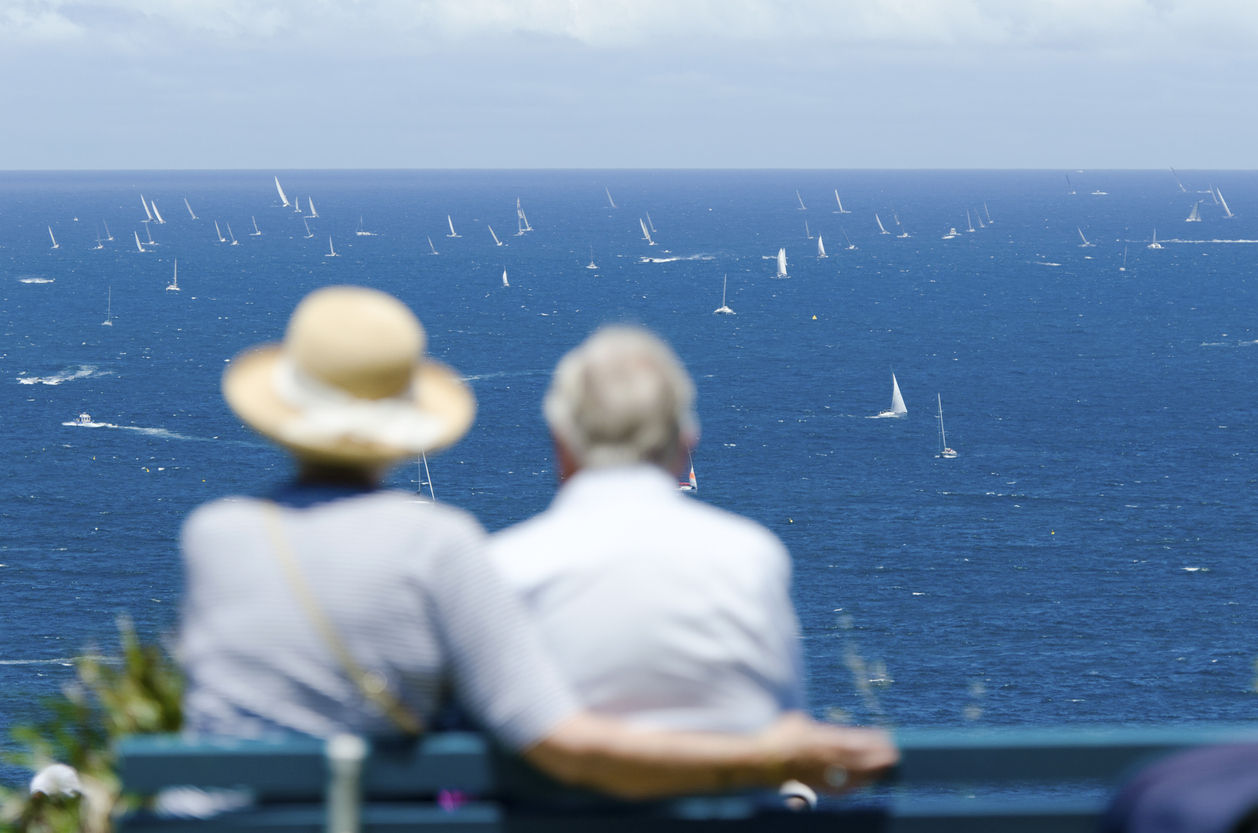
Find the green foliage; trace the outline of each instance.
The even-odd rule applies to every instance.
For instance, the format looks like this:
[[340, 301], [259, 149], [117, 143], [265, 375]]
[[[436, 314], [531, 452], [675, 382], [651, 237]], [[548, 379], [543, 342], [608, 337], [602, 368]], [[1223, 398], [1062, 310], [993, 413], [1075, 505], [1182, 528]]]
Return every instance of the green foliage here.
[[121, 657], [117, 661], [87, 654], [76, 661], [77, 681], [65, 687], [62, 697], [47, 702], [48, 717], [36, 723], [15, 727], [11, 734], [20, 751], [5, 756], [11, 762], [36, 771], [56, 761], [68, 764], [77, 770], [83, 789], [81, 797], [28, 796], [25, 791], [0, 788], [0, 829], [25, 833], [108, 833], [113, 815], [123, 807], [112, 744], [123, 735], [178, 731], [182, 723], [181, 699], [184, 679], [163, 646], [141, 642], [128, 618], [119, 619]]

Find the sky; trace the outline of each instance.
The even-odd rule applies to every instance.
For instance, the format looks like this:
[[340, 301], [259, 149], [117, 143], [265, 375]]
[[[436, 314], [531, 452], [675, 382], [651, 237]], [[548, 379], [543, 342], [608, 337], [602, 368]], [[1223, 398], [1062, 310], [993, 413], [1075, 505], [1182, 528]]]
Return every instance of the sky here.
[[1252, 0], [295, 0], [0, 0], [0, 169], [785, 168], [813, 169], [1022, 168], [1248, 169], [1254, 167], [1258, 134], [1258, 2]]

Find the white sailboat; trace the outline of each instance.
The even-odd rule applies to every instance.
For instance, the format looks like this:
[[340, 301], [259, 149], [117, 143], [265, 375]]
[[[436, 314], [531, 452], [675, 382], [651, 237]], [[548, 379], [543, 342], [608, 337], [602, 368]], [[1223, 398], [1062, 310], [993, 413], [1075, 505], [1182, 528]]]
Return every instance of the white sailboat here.
[[59, 245], [56, 240], [50, 225], [48, 228], [51, 240], [51, 249], [59, 249]]
[[107, 225], [107, 221], [102, 220], [102, 224], [104, 227], [106, 236], [105, 239], [112, 242], [115, 238], [109, 230]]
[[309, 218], [318, 218], [317, 211], [313, 203], [313, 199], [308, 196], [307, 204], [307, 208], [309, 213], [306, 216]]
[[714, 314], [723, 314], [730, 315], [737, 314], [726, 304], [726, 294], [728, 277], [726, 273], [723, 281], [722, 300], [721, 306], [714, 310]]
[[835, 188], [834, 194], [836, 199], [837, 207], [838, 205], [837, 213], [842, 214], [850, 214], [851, 212], [843, 207], [841, 200], [837, 191]]
[[984, 214], [986, 215], [986, 220], [989, 225], [994, 222], [991, 217], [988, 208], [987, 204], [984, 200], [983, 206], [984, 210]]
[[1187, 190], [1179, 178], [1173, 167], [1170, 167], [1170, 171], [1181, 193], [1187, 193]]
[[1122, 263], [1119, 268], [1119, 272], [1125, 272], [1127, 267], [1126, 266], [1127, 260], [1128, 248], [1125, 244], [1124, 249]]
[[278, 195], [282, 203], [283, 207], [289, 207], [290, 205], [289, 201], [284, 192], [276, 175], [274, 180]]
[[807, 220], [804, 221], [805, 233], [805, 237], [810, 240], [814, 237], [811, 233], [808, 224]]
[[154, 217], [154, 221], [159, 224], [165, 224], [165, 220], [162, 217], [156, 205], [155, 201], [150, 201], [150, 206], [152, 210]]
[[177, 281], [177, 260], [175, 258], [172, 279], [171, 283], [166, 288], [167, 291], [180, 291]]
[[144, 253], [146, 251], [143, 246], [143, 245], [138, 236], [138, 231], [134, 231], [135, 241], [137, 248], [140, 253]]
[[101, 325], [104, 326], [113, 326], [111, 310], [111, 299], [112, 291], [111, 286], [107, 288], [107, 305], [106, 316]]
[[970, 211], [967, 208], [967, 227], [966, 229], [967, 233], [973, 233], [976, 231], [974, 227]]
[[504, 266], [501, 277], [503, 287], [509, 287], [510, 285], [508, 279], [507, 271]]
[[850, 251], [857, 249], [857, 246], [851, 241], [849, 237], [844, 228], [844, 230], [841, 230], [844, 236], [847, 243], [846, 249]]
[[1152, 235], [1152, 242], [1146, 247], [1149, 249], [1159, 250], [1165, 248], [1162, 244], [1157, 241], [1156, 234], [1156, 229], [1154, 229]]
[[140, 194], [141, 202], [146, 214], [146, 221], [151, 222], [153, 219], [148, 203], [143, 194]]
[[877, 213], [875, 213], [875, 219], [879, 229], [880, 234], [886, 235], [891, 233], [885, 228], [880, 219]]
[[618, 208], [612, 197], [608, 188], [605, 186], [605, 191], [610, 208], [614, 209]]
[[293, 203], [294, 213], [302, 214], [302, 210], [300, 206], [300, 199], [295, 196]]
[[955, 239], [959, 236], [957, 231], [955, 227], [950, 227], [948, 232], [940, 238], [946, 240], [950, 240]]
[[461, 236], [457, 233], [456, 233], [453, 225], [451, 215], [448, 214], [447, 217], [449, 229], [449, 232], [446, 236], [449, 238], [457, 238]]
[[1200, 200], [1197, 200], [1194, 204], [1185, 222], [1201, 222], [1201, 220], [1199, 212]]
[[505, 244], [497, 237], [497, 236], [492, 227], [487, 225], [488, 230], [492, 237], [496, 246], [501, 247]]
[[190, 215], [193, 220], [197, 220], [198, 218], [191, 207], [189, 202], [186, 196], [184, 199], [185, 205]]
[[652, 246], [656, 245], [652, 239], [645, 222], [641, 217], [640, 219], [640, 225], [643, 237], [648, 243], [648, 245]]
[[829, 258], [825, 250], [822, 236], [818, 234], [817, 241], [817, 257], [821, 259]]
[[217, 239], [218, 237], [218, 242], [223, 243], [227, 241], [223, 236], [220, 229], [219, 225], [215, 219], [214, 223], [216, 232]]
[[598, 268], [593, 257], [592, 246], [590, 246], [590, 259], [589, 263], [584, 267], [588, 270], [597, 270]]
[[940, 435], [940, 451], [938, 456], [942, 458], [951, 459], [958, 457], [958, 453], [947, 445], [946, 436], [944, 429], [941, 400], [939, 394], [937, 394], [938, 415]]
[[230, 245], [234, 246], [238, 245], [238, 241], [235, 237], [229, 222], [227, 222], [227, 227], [228, 233], [230, 240]]
[[657, 229], [654, 227], [649, 211], [645, 212], [647, 225], [652, 233], [657, 233]]
[[150, 247], [154, 247], [158, 244], [154, 240], [152, 236], [151, 229], [151, 225], [145, 224], [147, 238], [147, 242]]
[[421, 451], [421, 456], [418, 462], [418, 475], [417, 492], [422, 495], [423, 487], [427, 484], [431, 499], [434, 503], [437, 501], [426, 457], [426, 453]]
[[776, 260], [777, 270], [775, 276], [777, 278], [788, 278], [786, 254], [784, 248], [780, 248]]
[[1215, 188], [1215, 194], [1218, 201], [1225, 213], [1224, 218], [1229, 219], [1235, 216], [1226, 202], [1221, 193], [1221, 190]]
[[1065, 175], [1067, 186], [1067, 195], [1076, 195], [1077, 191], [1071, 182], [1068, 174]]
[[99, 229], [98, 234], [96, 240], [96, 245], [92, 248], [95, 250], [100, 250], [104, 248], [102, 239], [99, 234]]
[[795, 191], [799, 207], [799, 210], [803, 211], [806, 210], [806, 206], [797, 188]]
[[517, 216], [521, 233], [533, 231], [533, 230], [521, 205], [520, 197], [517, 197]]
[[430, 247], [430, 255], [437, 255], [439, 254], [434, 245], [432, 241], [430, 236], [427, 236], [427, 241]]
[[363, 217], [360, 214], [360, 220], [357, 228], [355, 232], [356, 236], [364, 237], [375, 236], [374, 232], [367, 230], [364, 225]]
[[896, 378], [894, 373], [892, 373], [892, 400], [890, 409], [879, 412], [875, 418], [899, 418], [907, 415], [907, 410]]
[[1089, 242], [1083, 233], [1080, 227], [1077, 226], [1077, 231], [1081, 240], [1079, 247], [1083, 248], [1090, 247], [1094, 247], [1095, 244]]
[[305, 217], [303, 217], [303, 224], [305, 228], [306, 234], [304, 235], [304, 239], [310, 239], [314, 236], [312, 232], [309, 228], [308, 223]]
[[251, 219], [254, 231], [250, 233], [250, 236], [260, 236], [263, 234], [258, 227], [256, 222], [256, 218], [251, 215]]
[[333, 244], [332, 238], [329, 234], [329, 252], [325, 254], [325, 257], [334, 257], [338, 256], [334, 249]]

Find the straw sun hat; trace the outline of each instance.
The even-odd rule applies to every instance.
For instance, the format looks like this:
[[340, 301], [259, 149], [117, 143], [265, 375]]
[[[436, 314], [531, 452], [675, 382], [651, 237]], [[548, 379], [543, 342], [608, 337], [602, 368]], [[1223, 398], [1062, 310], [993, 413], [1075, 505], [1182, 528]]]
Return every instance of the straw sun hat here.
[[227, 403], [246, 424], [304, 459], [341, 465], [364, 466], [378, 465], [448, 446], [465, 434], [475, 417], [473, 393], [448, 366], [425, 358], [426, 335], [419, 321], [405, 305], [387, 293], [362, 287], [336, 286], [313, 291], [294, 309], [282, 344], [264, 344], [238, 355], [223, 374], [222, 389]]

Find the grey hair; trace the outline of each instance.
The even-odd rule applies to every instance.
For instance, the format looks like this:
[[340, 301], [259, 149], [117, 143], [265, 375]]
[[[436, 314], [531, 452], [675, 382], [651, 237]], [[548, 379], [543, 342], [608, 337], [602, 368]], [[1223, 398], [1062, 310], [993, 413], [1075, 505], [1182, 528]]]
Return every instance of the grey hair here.
[[647, 462], [669, 469], [674, 465], [688, 443], [698, 437], [698, 421], [693, 409], [696, 388], [676, 354], [665, 342], [643, 328], [619, 325], [602, 328], [560, 359], [543, 403], [543, 413], [552, 433], [583, 469]]

